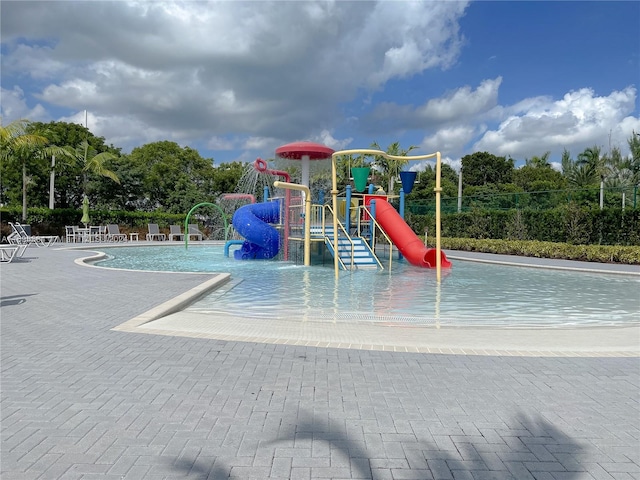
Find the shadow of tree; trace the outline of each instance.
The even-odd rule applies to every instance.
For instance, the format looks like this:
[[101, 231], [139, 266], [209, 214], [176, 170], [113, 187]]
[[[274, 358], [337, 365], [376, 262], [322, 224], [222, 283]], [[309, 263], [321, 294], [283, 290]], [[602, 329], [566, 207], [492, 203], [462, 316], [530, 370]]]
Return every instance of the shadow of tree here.
[[174, 462], [172, 466], [176, 471], [184, 472], [180, 475], [188, 475], [189, 479], [215, 480], [221, 480], [230, 478], [230, 469], [216, 465], [212, 465], [201, 461], [190, 461], [185, 458], [180, 458]]
[[[380, 434], [381, 441], [376, 445], [366, 445], [362, 435], [351, 433], [337, 423], [314, 421], [313, 414], [301, 411], [294, 423], [285, 417], [281, 421], [294, 429], [293, 438], [283, 437], [264, 442], [263, 446], [294, 445], [298, 448], [325, 445], [323, 456], [328, 456], [327, 449], [332, 452], [331, 461], [340, 456], [340, 466], [351, 473], [347, 478], [367, 479], [390, 478], [413, 478], [443, 480], [463, 479], [520, 480], [533, 480], [541, 477], [550, 478], [552, 473], [568, 480], [583, 478], [585, 471], [578, 458], [587, 453], [587, 446], [570, 437], [543, 417], [520, 414], [502, 428], [488, 429], [468, 435], [443, 434], [431, 436], [427, 433], [414, 435], [417, 441], [409, 439], [410, 434], [399, 435], [403, 440], [389, 440], [385, 446], [384, 434]], [[231, 467], [226, 467], [224, 459], [218, 457], [214, 464], [194, 459], [179, 458], [171, 466], [190, 478], [214, 480], [234, 478]], [[206, 452], [207, 458], [216, 457], [216, 451]], [[360, 429], [355, 425], [354, 432]], [[435, 440], [440, 437], [445, 441]]]

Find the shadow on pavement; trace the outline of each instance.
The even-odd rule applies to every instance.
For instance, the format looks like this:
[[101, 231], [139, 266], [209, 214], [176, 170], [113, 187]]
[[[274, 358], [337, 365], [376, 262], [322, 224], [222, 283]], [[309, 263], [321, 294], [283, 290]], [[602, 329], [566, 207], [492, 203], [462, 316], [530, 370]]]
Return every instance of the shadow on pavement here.
[[[349, 469], [351, 474], [348, 478], [369, 479], [399, 477], [433, 479], [484, 478], [496, 480], [533, 480], [539, 475], [560, 474], [564, 480], [578, 479], [586, 473], [579, 460], [586, 453], [586, 447], [540, 416], [517, 415], [505, 430], [497, 430], [493, 438], [478, 437], [474, 442], [474, 435], [452, 441], [449, 434], [450, 446], [440, 447], [429, 441], [413, 443], [409, 440], [401, 440], [405, 458], [397, 456], [398, 441], [384, 441], [385, 433], [380, 433], [380, 442], [374, 451], [368, 450], [362, 441], [351, 438], [345, 428], [335, 428], [330, 419], [323, 424], [313, 421], [313, 414], [301, 412], [297, 422], [290, 424], [283, 417], [283, 425], [295, 428], [294, 438], [276, 438], [260, 445], [277, 447], [286, 443], [290, 448], [294, 440], [298, 449], [308, 441], [309, 449], [314, 441], [327, 445], [329, 453], [324, 454], [334, 460], [334, 451], [342, 457], [339, 468]], [[233, 471], [233, 467], [225, 467], [225, 458], [216, 457], [214, 464], [196, 459], [191, 460], [181, 457], [173, 463], [173, 468], [190, 478], [216, 480], [230, 478], [239, 478]], [[388, 458], [385, 443], [395, 452]], [[213, 451], [204, 453], [209, 459], [216, 456]], [[412, 434], [396, 434], [405, 438]], [[354, 419], [355, 429], [359, 420]]]
[[31, 296], [37, 294], [23, 294], [25, 295], [20, 295], [6, 296], [0, 297], [0, 307], [19, 305], [26, 302], [26, 297]]

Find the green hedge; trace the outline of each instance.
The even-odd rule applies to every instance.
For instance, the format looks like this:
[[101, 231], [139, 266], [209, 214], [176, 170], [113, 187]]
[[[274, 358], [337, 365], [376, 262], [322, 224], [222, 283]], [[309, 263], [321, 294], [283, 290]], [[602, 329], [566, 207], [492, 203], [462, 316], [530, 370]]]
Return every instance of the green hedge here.
[[[586, 245], [574, 245], [562, 243], [515, 240], [496, 240], [461, 238], [451, 238], [443, 237], [441, 241], [441, 248], [445, 249], [522, 256], [595, 262], [608, 263], [618, 263], [636, 265], [640, 265], [640, 247], [634, 246]], [[428, 241], [429, 246], [435, 247], [435, 238], [429, 236]]]
[[[521, 240], [531, 240], [582, 245], [640, 245], [640, 209], [627, 209], [623, 211], [619, 208], [598, 209], [581, 207], [571, 204], [548, 210], [474, 210], [458, 213], [442, 213], [441, 218], [442, 237], [458, 238]], [[435, 215], [431, 213], [425, 215], [413, 214], [406, 214], [407, 223], [419, 234], [423, 234], [426, 228], [431, 236], [435, 234]]]

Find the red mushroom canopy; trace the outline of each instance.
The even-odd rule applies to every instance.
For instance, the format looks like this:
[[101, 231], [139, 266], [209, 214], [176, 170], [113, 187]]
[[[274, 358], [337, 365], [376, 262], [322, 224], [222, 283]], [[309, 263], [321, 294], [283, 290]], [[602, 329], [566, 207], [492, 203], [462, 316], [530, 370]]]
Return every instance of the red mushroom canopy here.
[[284, 145], [276, 149], [276, 156], [283, 158], [294, 160], [301, 160], [305, 155], [311, 160], [321, 160], [330, 158], [334, 151], [334, 150], [324, 145], [316, 143], [304, 141], [300, 141]]

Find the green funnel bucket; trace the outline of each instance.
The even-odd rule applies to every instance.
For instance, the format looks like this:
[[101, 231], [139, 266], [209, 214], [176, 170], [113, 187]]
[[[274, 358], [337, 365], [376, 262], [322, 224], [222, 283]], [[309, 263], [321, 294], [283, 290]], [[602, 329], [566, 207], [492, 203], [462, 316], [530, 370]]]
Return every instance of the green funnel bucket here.
[[417, 172], [413, 171], [400, 171], [399, 174], [401, 181], [403, 190], [405, 194], [409, 194], [412, 191], [417, 174]]
[[367, 182], [370, 171], [370, 167], [355, 167], [351, 169], [351, 173], [353, 177], [354, 181], [355, 189], [359, 192], [363, 192], [367, 186]]

